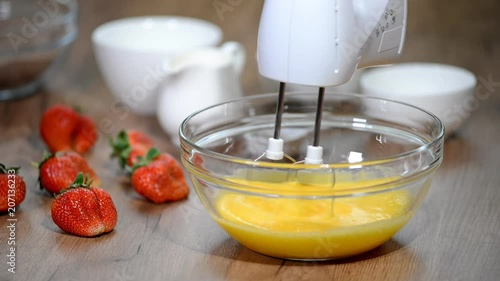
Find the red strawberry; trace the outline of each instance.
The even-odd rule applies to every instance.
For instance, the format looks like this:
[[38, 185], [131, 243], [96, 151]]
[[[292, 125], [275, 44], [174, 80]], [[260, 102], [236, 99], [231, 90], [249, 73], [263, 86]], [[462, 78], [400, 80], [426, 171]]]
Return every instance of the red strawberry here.
[[151, 148], [155, 145], [154, 144], [153, 140], [143, 133], [139, 131], [135, 130], [126, 130], [130, 145], [134, 147], [147, 147]]
[[132, 167], [139, 159], [139, 157], [144, 157], [149, 150], [154, 146], [153, 142], [148, 136], [141, 132], [136, 130], [129, 130], [125, 131], [120, 131], [115, 140], [111, 139], [110, 144], [113, 149], [112, 157], [117, 157], [119, 160], [120, 166], [123, 170], [127, 166]]
[[132, 184], [137, 193], [157, 204], [166, 202], [179, 200], [187, 197], [189, 193], [189, 187], [186, 182], [183, 171], [179, 163], [171, 155], [164, 153], [160, 154], [158, 150], [154, 148], [147, 153], [146, 158], [145, 158], [135, 165], [132, 174]]
[[40, 130], [41, 136], [44, 141], [52, 152], [71, 149], [72, 138], [73, 132], [78, 125], [79, 117], [77, 113], [72, 109], [66, 106], [60, 105], [55, 105], [47, 110], [42, 117], [40, 125]]
[[82, 154], [90, 150], [97, 140], [97, 134], [95, 125], [92, 119], [86, 116], [81, 115], [78, 127], [75, 132], [73, 144], [73, 149], [78, 153]]
[[69, 188], [64, 190], [53, 202], [51, 208], [51, 213], [54, 223], [61, 229], [74, 235], [90, 237], [95, 236], [112, 231], [116, 225], [117, 221], [117, 212], [111, 197], [104, 189], [91, 186], [93, 184], [88, 182], [88, 178], [84, 178], [82, 173], [79, 173], [74, 182]]
[[64, 151], [62, 152], [58, 152], [54, 154], [45, 155], [43, 160], [39, 166], [39, 175], [40, 187], [45, 189], [49, 192], [55, 194], [60, 192], [72, 184], [76, 177], [80, 172], [89, 176], [92, 181], [93, 179], [94, 186], [101, 186], [101, 181], [94, 171], [83, 157], [77, 153], [72, 151]]
[[80, 153], [85, 153], [94, 145], [97, 139], [97, 132], [94, 122], [88, 117], [81, 115], [71, 108], [63, 105], [55, 105], [47, 110], [43, 115], [40, 124], [40, 132], [42, 138], [50, 150], [54, 152], [65, 150], [74, 150]]
[[5, 212], [9, 210], [9, 208], [13, 208], [17, 206], [25, 199], [26, 189], [26, 185], [22, 177], [18, 175], [19, 168], [7, 168], [2, 164], [0, 164], [0, 212]]

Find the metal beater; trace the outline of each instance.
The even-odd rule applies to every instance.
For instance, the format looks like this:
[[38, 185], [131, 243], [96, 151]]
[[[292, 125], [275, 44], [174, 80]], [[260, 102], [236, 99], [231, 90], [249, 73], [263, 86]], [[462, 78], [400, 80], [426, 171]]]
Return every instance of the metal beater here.
[[274, 136], [269, 138], [267, 150], [262, 157], [276, 162], [288, 156], [283, 152], [284, 142], [280, 135], [285, 95], [286, 83], [292, 83], [319, 87], [313, 142], [308, 148], [304, 164], [323, 164], [323, 149], [320, 145], [320, 137], [323, 101], [325, 94], [325, 87], [339, 85], [348, 82], [357, 68], [386, 64], [401, 54], [406, 30], [407, 0], [265, 0], [259, 29], [257, 57], [260, 75], [280, 82]]

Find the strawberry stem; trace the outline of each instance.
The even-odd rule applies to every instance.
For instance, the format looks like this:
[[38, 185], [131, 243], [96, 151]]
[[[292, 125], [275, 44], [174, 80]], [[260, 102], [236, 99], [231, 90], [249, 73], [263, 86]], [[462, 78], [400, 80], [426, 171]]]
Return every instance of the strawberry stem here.
[[81, 106], [75, 105], [77, 106], [73, 106], [72, 109], [77, 113], [80, 115], [81, 115], [83, 114], [83, 110]]
[[52, 153], [45, 151], [44, 150], [42, 157], [42, 161], [38, 163], [33, 161], [32, 160], [31, 165], [32, 167], [40, 169], [43, 165], [46, 162], [51, 158], [56, 156], [56, 153]]
[[16, 174], [20, 168], [21, 167], [13, 167], [7, 168], [4, 164], [0, 163], [0, 174], [7, 174], [9, 170], [14, 170]]
[[138, 161], [131, 167], [127, 167], [129, 168], [130, 175], [131, 174], [137, 170], [138, 168], [146, 166], [156, 159], [160, 154], [159, 150], [158, 149], [153, 147], [147, 153], [145, 157], [138, 157]]
[[92, 183], [93, 183], [93, 179], [89, 181], [89, 179], [88, 175], [85, 175], [81, 172], [79, 172], [74, 181], [70, 186], [62, 190], [61, 191], [61, 192], [55, 195], [56, 198], [61, 195], [65, 192], [71, 189], [82, 188], [90, 188]]
[[128, 136], [125, 130], [121, 130], [118, 134], [115, 141], [113, 138], [108, 139], [113, 151], [111, 155], [111, 158], [118, 158], [120, 166], [124, 170], [127, 164], [127, 160], [132, 150], [132, 148], [129, 142]]
[[159, 150], [155, 148], [151, 148], [147, 153], [146, 155], [146, 159], [151, 160], [151, 161], [158, 157], [160, 154]]

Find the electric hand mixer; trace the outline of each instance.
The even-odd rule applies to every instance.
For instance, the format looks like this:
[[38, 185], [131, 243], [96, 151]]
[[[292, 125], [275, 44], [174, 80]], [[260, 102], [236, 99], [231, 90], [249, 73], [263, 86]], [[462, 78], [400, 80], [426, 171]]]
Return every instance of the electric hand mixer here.
[[406, 23], [407, 0], [265, 0], [258, 34], [258, 58], [259, 72], [263, 76], [280, 82], [274, 136], [269, 140], [267, 149], [263, 156], [269, 160], [280, 161], [286, 156], [283, 151], [284, 141], [280, 137], [286, 83], [292, 83], [319, 87], [319, 91], [314, 130], [313, 144], [308, 146], [305, 164], [323, 164], [323, 149], [319, 144], [323, 101], [326, 86], [340, 85], [348, 82], [357, 68], [386, 64], [401, 53], [405, 37]]

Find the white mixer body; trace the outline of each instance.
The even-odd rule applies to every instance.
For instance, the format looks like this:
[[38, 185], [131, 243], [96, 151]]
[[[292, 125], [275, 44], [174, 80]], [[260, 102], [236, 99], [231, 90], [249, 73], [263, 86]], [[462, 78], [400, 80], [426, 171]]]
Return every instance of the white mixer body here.
[[398, 56], [402, 52], [406, 26], [406, 18], [407, 0], [265, 0], [259, 30], [257, 56], [260, 74], [265, 77], [282, 82], [321, 87], [339, 85], [348, 82], [357, 68], [390, 63], [392, 59]]

